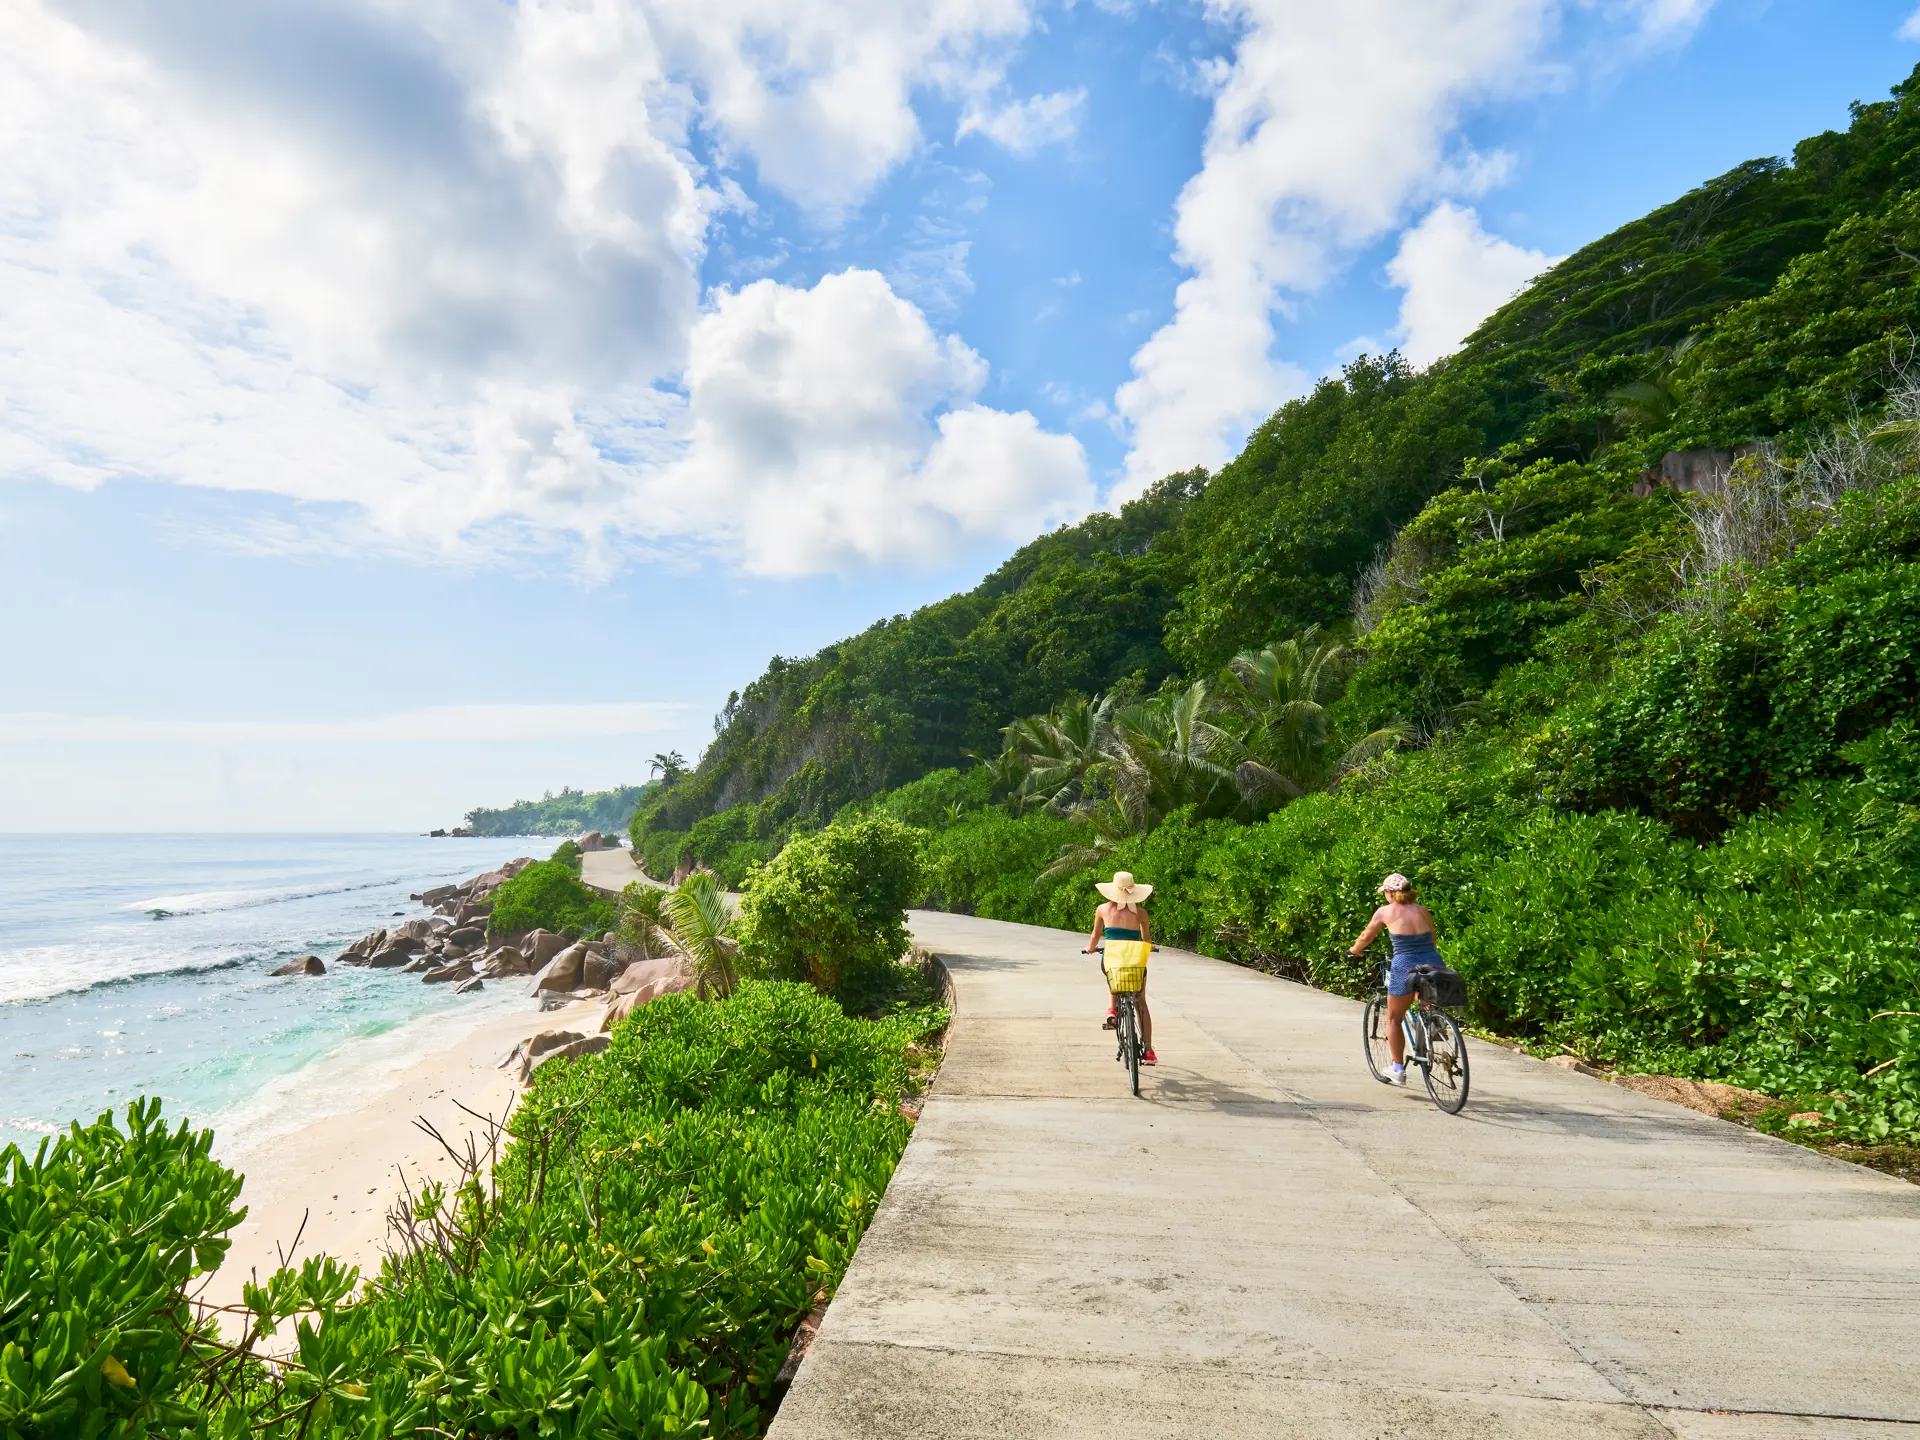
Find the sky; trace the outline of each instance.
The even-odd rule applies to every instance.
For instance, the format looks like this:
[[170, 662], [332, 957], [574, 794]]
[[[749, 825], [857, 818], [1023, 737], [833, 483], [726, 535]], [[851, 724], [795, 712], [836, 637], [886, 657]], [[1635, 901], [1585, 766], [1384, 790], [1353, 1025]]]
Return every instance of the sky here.
[[1554, 259], [1749, 158], [1786, 153], [1920, 64], [1915, 0], [623, 0], [619, 0], [7, 0], [0, 17], [0, 831], [379, 831], [451, 826], [471, 807], [644, 780], [656, 752], [700, 754], [723, 702], [777, 655], [798, 655], [973, 583], [1034, 534], [1123, 502], [1166, 472], [1225, 462], [1261, 418], [1358, 354], [1394, 348], [1428, 364]]

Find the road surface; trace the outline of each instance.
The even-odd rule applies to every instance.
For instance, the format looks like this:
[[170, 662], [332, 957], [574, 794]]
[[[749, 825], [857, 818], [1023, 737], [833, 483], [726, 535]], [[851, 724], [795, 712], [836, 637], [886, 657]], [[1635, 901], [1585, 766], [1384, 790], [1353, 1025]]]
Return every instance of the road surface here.
[[1131, 1099], [1100, 1021], [1103, 987], [1081, 936], [923, 912], [915, 936], [946, 959], [958, 998], [947, 1056], [916, 1133], [771, 1431], [771, 1439], [1377, 1436], [1705, 1437], [1920, 1436], [1920, 1187], [1485, 1045], [1473, 1047], [1473, 1097], [1461, 1117], [1441, 1115], [1420, 1090], [1380, 1087], [1363, 1068], [1356, 1003], [1198, 956], [1158, 952], [1148, 982], [1161, 1061]]

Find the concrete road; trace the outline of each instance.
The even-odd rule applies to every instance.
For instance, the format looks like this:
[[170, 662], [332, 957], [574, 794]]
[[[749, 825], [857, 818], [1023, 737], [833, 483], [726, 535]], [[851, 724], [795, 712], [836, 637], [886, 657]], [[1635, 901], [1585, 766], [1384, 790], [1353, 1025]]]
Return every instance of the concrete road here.
[[637, 881], [654, 884], [634, 863], [631, 851], [624, 849], [610, 849], [605, 851], [587, 852], [581, 855], [581, 879], [588, 887], [617, 896], [628, 885]]
[[1441, 1115], [1420, 1090], [1380, 1087], [1363, 1068], [1357, 1004], [1195, 955], [1158, 952], [1148, 982], [1161, 1062], [1131, 1099], [1100, 1023], [1104, 990], [1082, 937], [926, 912], [915, 916], [916, 937], [947, 959], [958, 1003], [947, 1057], [913, 1139], [772, 1430], [773, 1440], [879, 1437], [1695, 1437], [1920, 1436], [1920, 1188], [1489, 1046], [1474, 1047], [1472, 1100], [1461, 1117]]

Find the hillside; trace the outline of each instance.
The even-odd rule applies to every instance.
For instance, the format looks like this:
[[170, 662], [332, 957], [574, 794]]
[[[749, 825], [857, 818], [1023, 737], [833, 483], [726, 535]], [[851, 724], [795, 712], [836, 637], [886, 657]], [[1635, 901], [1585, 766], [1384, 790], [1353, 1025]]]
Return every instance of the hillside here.
[[[1417, 373], [1394, 355], [1362, 358], [1275, 414], [1220, 473], [1171, 476], [1144, 499], [1032, 542], [976, 587], [798, 660], [776, 657], [761, 677], [727, 700], [722, 731], [691, 776], [644, 810], [646, 831], [677, 834], [736, 806], [756, 807], [722, 826], [728, 844], [822, 823], [843, 805], [998, 745], [997, 731], [1017, 715], [1123, 684], [1150, 691], [1173, 676], [1205, 674], [1237, 652], [1304, 625], [1346, 619], [1358, 580], [1391, 536], [1473, 466], [1476, 477], [1545, 459], [1598, 467], [1611, 477], [1657, 463], [1665, 451], [1805, 435], [1876, 399], [1890, 378], [1888, 340], [1904, 336], [1915, 315], [1915, 273], [1898, 236], [1914, 228], [1920, 122], [1907, 81], [1886, 102], [1855, 106], [1852, 126], [1801, 142], [1791, 159], [1750, 161], [1570, 256], [1490, 318], [1457, 355]], [[1480, 687], [1520, 649], [1494, 648], [1434, 693], [1438, 704]], [[1580, 544], [1546, 586], [1577, 591], [1576, 573], [1622, 545], [1624, 531]]]
[[696, 769], [640, 806], [634, 842], [656, 874], [698, 860], [739, 885], [791, 835], [863, 809], [889, 813], [927, 835], [930, 906], [1073, 928], [1086, 922], [1088, 866], [1126, 866], [1155, 882], [1158, 931], [1188, 946], [1353, 993], [1370, 984], [1370, 966], [1343, 958], [1382, 873], [1399, 868], [1424, 888], [1483, 1028], [1604, 1066], [1730, 1081], [1781, 1099], [1764, 1123], [1858, 1141], [1920, 1140], [1920, 983], [1908, 885], [1920, 832], [1920, 375], [1910, 371], [1920, 306], [1920, 71], [1883, 102], [1855, 105], [1850, 126], [1733, 170], [1573, 254], [1491, 317], [1455, 356], [1416, 372], [1396, 356], [1363, 357], [1271, 417], [1220, 472], [1173, 475], [1133, 504], [1033, 541], [977, 587], [768, 672], [727, 703], [722, 731]]

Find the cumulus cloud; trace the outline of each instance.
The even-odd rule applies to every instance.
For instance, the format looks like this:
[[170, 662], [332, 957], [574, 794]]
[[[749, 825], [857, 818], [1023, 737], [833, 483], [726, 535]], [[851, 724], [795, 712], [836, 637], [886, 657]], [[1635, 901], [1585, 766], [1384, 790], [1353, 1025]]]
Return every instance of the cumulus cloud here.
[[[729, 480], [708, 418], [729, 396], [706, 363], [742, 297], [704, 304], [698, 275], [713, 214], [748, 204], [732, 177], [695, 159], [697, 137], [822, 214], [856, 201], [920, 142], [910, 97], [921, 87], [977, 95], [1000, 85], [1002, 50], [1028, 28], [1026, 0], [705, 0], [523, 0], [513, 7], [471, 7], [440, 0], [17, 0], [0, 16], [0, 310], [1, 473], [88, 487], [128, 475], [353, 506], [392, 544], [453, 554], [498, 535], [635, 535], [672, 543], [754, 545], [757, 531], [675, 491], [679, 483], [741, 483], [776, 511], [801, 505], [762, 476]], [[873, 368], [855, 410], [897, 416], [872, 455], [858, 453], [861, 434], [817, 425], [797, 437], [784, 475], [807, 496], [832, 463], [858, 469], [871, 516], [838, 504], [848, 536], [819, 521], [765, 569], [924, 554], [930, 534], [995, 533], [964, 497], [928, 495], [929, 484], [1000, 486], [1005, 462], [1043, 488], [1023, 513], [1055, 513], [1071, 443], [1007, 414], [984, 427], [945, 416], [976, 410], [980, 361], [890, 292], [881, 343], [910, 315], [949, 368], [939, 383]], [[830, 372], [833, 347], [865, 344], [874, 310], [835, 319], [821, 307], [887, 285], [872, 276], [860, 285], [783, 291]], [[921, 278], [926, 296], [965, 286], [964, 241], [952, 241]]]
[[721, 296], [695, 329], [687, 372], [688, 449], [661, 486], [661, 502], [699, 507], [689, 522], [732, 530], [752, 571], [790, 575], [893, 557], [935, 557], [955, 540], [975, 536], [1023, 538], [1038, 527], [1085, 513], [1093, 503], [1085, 458], [1077, 439], [1043, 431], [1031, 414], [998, 412], [973, 402], [987, 375], [982, 359], [955, 337], [937, 335], [920, 312], [872, 271], [849, 270], [804, 291], [764, 280]]
[[[1176, 203], [1174, 259], [1189, 272], [1176, 292], [1173, 317], [1132, 356], [1133, 376], [1116, 393], [1116, 409], [1130, 428], [1131, 447], [1117, 497], [1134, 494], [1165, 473], [1226, 460], [1252, 426], [1310, 382], [1306, 371], [1275, 356], [1273, 318], [1332, 279], [1357, 250], [1393, 230], [1410, 206], [1451, 196], [1476, 196], [1506, 178], [1509, 156], [1477, 153], [1459, 136], [1462, 114], [1476, 101], [1539, 87], [1551, 72], [1542, 54], [1564, 0], [1349, 0], [1336, 6], [1308, 0], [1209, 0], [1208, 13], [1240, 34], [1230, 62], [1206, 73], [1214, 103], [1200, 166]], [[1706, 12], [1712, 0], [1573, 0], [1615, 18], [1637, 38], [1655, 39], [1683, 32]]]
[[1920, 9], [1916, 9], [1902, 24], [1897, 32], [1897, 38], [1907, 41], [1920, 41]]
[[1387, 270], [1390, 280], [1404, 291], [1400, 309], [1401, 351], [1416, 365], [1424, 366], [1455, 349], [1485, 318], [1558, 259], [1485, 233], [1474, 210], [1443, 201], [1406, 232]]
[[1548, 20], [1549, 0], [1443, 0], [1416, 6], [1369, 0], [1333, 6], [1298, 0], [1215, 0], [1213, 13], [1243, 29], [1231, 66], [1219, 82], [1199, 171], [1184, 188], [1175, 208], [1175, 259], [1191, 273], [1177, 290], [1174, 315], [1133, 357], [1134, 378], [1120, 387], [1115, 401], [1133, 436], [1122, 493], [1135, 493], [1165, 472], [1224, 461], [1245, 431], [1308, 381], [1304, 371], [1273, 358], [1273, 313], [1291, 293], [1311, 292], [1329, 279], [1346, 253], [1389, 229], [1411, 199], [1430, 192], [1447, 165], [1478, 180], [1487, 167], [1450, 143], [1464, 104], [1513, 84], [1541, 40]]

